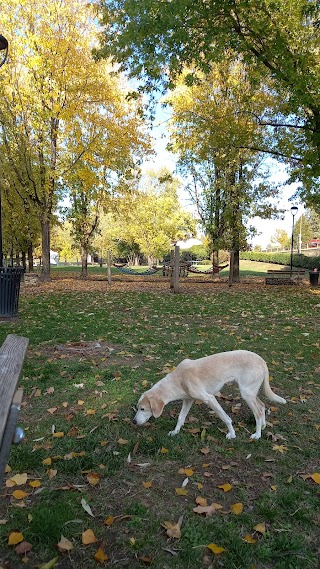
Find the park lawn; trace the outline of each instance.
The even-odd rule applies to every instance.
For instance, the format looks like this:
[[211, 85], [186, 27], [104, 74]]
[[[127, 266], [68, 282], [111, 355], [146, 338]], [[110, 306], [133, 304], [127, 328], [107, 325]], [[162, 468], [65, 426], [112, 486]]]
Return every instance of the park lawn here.
[[[1, 492], [0, 566], [10, 569], [37, 568], [55, 559], [58, 568], [90, 569], [99, 566], [165, 569], [197, 569], [203, 567], [235, 569], [311, 569], [319, 566], [319, 395], [320, 381], [319, 326], [320, 290], [307, 287], [243, 287], [199, 289], [197, 294], [171, 294], [167, 291], [152, 292], [135, 290], [119, 291], [116, 287], [102, 290], [64, 290], [54, 293], [49, 286], [21, 297], [18, 321], [1, 322], [0, 342], [10, 333], [26, 335], [31, 341], [23, 372], [24, 404], [19, 421], [26, 429], [26, 442], [11, 451], [6, 483]], [[273, 389], [288, 400], [287, 406], [268, 404], [267, 427], [260, 441], [251, 441], [249, 436], [254, 430], [254, 419], [234, 387], [226, 386], [219, 401], [233, 419], [238, 438], [229, 442], [225, 437], [226, 427], [203, 406], [195, 404], [182, 431], [177, 437], [169, 438], [166, 433], [173, 428], [180, 406], [179, 402], [170, 404], [161, 417], [140, 428], [131, 425], [135, 405], [141, 393], [186, 357], [197, 358], [214, 352], [245, 348], [258, 352], [269, 364]], [[33, 546], [25, 560], [8, 541], [22, 538]], [[217, 505], [202, 513], [193, 508]], [[12, 480], [17, 473], [25, 476]]]

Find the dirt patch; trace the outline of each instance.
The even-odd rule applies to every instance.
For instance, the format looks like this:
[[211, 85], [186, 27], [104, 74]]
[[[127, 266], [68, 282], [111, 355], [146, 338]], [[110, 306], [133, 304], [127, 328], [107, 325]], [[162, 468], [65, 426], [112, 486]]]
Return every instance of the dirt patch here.
[[119, 364], [126, 365], [133, 367], [140, 365], [144, 358], [142, 353], [140, 357], [127, 351], [122, 345], [108, 343], [98, 340], [88, 341], [68, 342], [64, 344], [51, 345], [46, 343], [39, 346], [35, 349], [29, 348], [29, 354], [33, 352], [36, 357], [42, 356], [51, 361], [58, 360], [73, 360], [82, 361], [93, 360], [103, 367]]

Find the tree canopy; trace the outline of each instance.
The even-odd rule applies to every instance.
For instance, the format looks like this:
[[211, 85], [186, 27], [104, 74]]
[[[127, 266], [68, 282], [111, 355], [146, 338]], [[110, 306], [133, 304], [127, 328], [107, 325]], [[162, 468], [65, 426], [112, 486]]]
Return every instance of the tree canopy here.
[[[258, 124], [269, 127], [273, 131], [274, 145], [268, 149], [290, 166], [291, 180], [300, 181], [300, 194], [305, 203], [320, 207], [319, 177], [320, 171], [320, 22], [319, 3], [315, 0], [216, 0], [209, 1], [197, 0], [162, 0], [146, 0], [140, 3], [133, 0], [101, 0], [102, 11], [105, 28], [105, 41], [101, 53], [112, 57], [132, 75], [140, 77], [149, 89], [171, 86], [186, 65], [190, 67], [195, 66], [207, 74], [213, 61], [221, 61], [229, 49], [255, 68], [254, 81], [264, 80], [267, 75], [270, 82], [269, 88], [275, 95], [273, 108], [265, 108], [263, 113], [252, 117]], [[188, 78], [189, 82], [193, 80], [191, 73]]]

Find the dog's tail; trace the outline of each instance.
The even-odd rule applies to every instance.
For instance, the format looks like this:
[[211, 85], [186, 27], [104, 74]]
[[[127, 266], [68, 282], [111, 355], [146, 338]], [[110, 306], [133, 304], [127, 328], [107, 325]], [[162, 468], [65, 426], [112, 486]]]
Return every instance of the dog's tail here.
[[270, 386], [269, 379], [269, 372], [267, 366], [266, 366], [264, 382], [264, 390], [266, 395], [270, 401], [276, 402], [282, 404], [286, 404], [286, 400], [273, 392]]

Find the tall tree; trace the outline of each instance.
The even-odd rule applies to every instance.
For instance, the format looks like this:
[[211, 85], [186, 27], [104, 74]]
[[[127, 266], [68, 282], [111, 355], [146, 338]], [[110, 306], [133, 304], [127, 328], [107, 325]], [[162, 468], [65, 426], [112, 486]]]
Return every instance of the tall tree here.
[[274, 106], [266, 109], [258, 115], [252, 114], [252, 120], [262, 126], [268, 126], [274, 137], [274, 143], [263, 147], [264, 152], [271, 152], [286, 162], [291, 172], [291, 179], [301, 182], [299, 192], [302, 200], [320, 210], [319, 178], [320, 174], [320, 103], [318, 95], [320, 88], [320, 13], [318, 0], [229, 0], [208, 0], [162, 0], [146, 0], [140, 3], [133, 0], [101, 0], [103, 19], [105, 26], [105, 42], [101, 54], [111, 55], [132, 75], [141, 77], [148, 88], [171, 85], [182, 70], [184, 65], [195, 66], [206, 74], [210, 69], [211, 62], [223, 59], [227, 50], [232, 49], [259, 72], [262, 77], [267, 75], [272, 83], [272, 89], [277, 95]]
[[[97, 144], [96, 129], [88, 126], [98, 122], [100, 133], [104, 125], [106, 133], [112, 130], [110, 123], [119, 121], [119, 110], [126, 97], [121, 91], [117, 77], [111, 75], [112, 68], [108, 63], [94, 61], [91, 51], [97, 37], [97, 26], [92, 9], [92, 5], [84, 0], [74, 0], [43, 3], [39, 0], [4, 0], [1, 9], [3, 31], [8, 39], [10, 48], [10, 65], [7, 65], [0, 84], [1, 101], [0, 126], [1, 161], [7, 165], [8, 178], [23, 198], [27, 196], [38, 209], [42, 232], [43, 278], [50, 278], [50, 226], [52, 215], [64, 186], [63, 182], [84, 155], [89, 159], [92, 147]], [[71, 132], [74, 136], [78, 153], [72, 155], [72, 161], [67, 147]], [[117, 153], [121, 154], [121, 140], [112, 142], [105, 136], [104, 143], [117, 146]], [[82, 129], [76, 130], [81, 123], [87, 127], [87, 136], [81, 138]], [[130, 112], [134, 112], [133, 105]]]
[[257, 91], [249, 80], [246, 65], [229, 57], [218, 64], [212, 64], [210, 73], [204, 75], [198, 72], [193, 85], [186, 85], [185, 77], [188, 72], [184, 72], [178, 82], [177, 88], [166, 98], [172, 108], [171, 133], [172, 142], [170, 147], [179, 157], [178, 165], [185, 178], [192, 176], [192, 181], [186, 186], [198, 210], [206, 233], [210, 238], [213, 250], [213, 262], [218, 265], [218, 252], [220, 248], [227, 248], [235, 253], [234, 279], [239, 280], [239, 250], [246, 246], [246, 233], [245, 222], [250, 214], [269, 217], [276, 212], [269, 199], [275, 197], [278, 188], [268, 182], [261, 155], [257, 150], [249, 150], [248, 147], [259, 148], [264, 134], [261, 129], [252, 123], [248, 111], [259, 112], [267, 103], [269, 96], [264, 89]]

